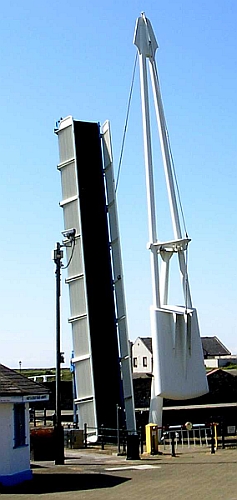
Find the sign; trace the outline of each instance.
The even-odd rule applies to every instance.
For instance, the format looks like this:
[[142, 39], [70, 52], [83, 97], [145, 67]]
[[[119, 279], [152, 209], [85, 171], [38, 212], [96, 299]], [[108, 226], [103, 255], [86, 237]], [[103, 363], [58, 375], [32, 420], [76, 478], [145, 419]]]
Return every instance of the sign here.
[[231, 435], [230, 434], [234, 435], [233, 434], [235, 435], [236, 433], [236, 426], [227, 426], [227, 434]]
[[191, 431], [193, 426], [191, 422], [186, 422], [185, 425], [186, 430]]
[[49, 400], [49, 396], [48, 394], [45, 394], [41, 395], [36, 395], [24, 396], [23, 399], [24, 402], [32, 402], [36, 401]]

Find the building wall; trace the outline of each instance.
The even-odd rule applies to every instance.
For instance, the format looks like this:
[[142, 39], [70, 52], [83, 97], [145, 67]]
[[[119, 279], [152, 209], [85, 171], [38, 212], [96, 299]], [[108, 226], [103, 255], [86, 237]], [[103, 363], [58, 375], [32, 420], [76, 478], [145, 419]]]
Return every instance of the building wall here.
[[229, 364], [237, 364], [237, 360], [236, 356], [216, 356], [212, 358], [208, 358], [204, 359], [204, 363], [207, 368], [215, 368], [224, 367], [228, 365]]
[[26, 472], [30, 471], [30, 447], [29, 424], [29, 405], [25, 404], [26, 440], [26, 446], [14, 448], [14, 407], [13, 403], [0, 403], [0, 479], [0, 483], [5, 484], [15, 484], [14, 475], [19, 475], [20, 479], [22, 472], [25, 479], [29, 474]]
[[152, 355], [143, 342], [139, 337], [134, 343], [132, 347], [132, 355], [133, 373], [152, 373]]

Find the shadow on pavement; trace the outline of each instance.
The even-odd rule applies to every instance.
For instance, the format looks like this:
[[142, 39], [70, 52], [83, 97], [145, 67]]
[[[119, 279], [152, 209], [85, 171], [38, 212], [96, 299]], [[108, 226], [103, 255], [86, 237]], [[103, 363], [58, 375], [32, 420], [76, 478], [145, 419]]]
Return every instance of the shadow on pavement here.
[[32, 481], [27, 481], [19, 485], [8, 487], [0, 487], [0, 493], [9, 494], [33, 494], [43, 494], [57, 492], [75, 491], [104, 488], [111, 488], [131, 479], [116, 476], [112, 476], [104, 474], [78, 474], [56, 473], [58, 474], [50, 473], [42, 473], [40, 474], [34, 474]]

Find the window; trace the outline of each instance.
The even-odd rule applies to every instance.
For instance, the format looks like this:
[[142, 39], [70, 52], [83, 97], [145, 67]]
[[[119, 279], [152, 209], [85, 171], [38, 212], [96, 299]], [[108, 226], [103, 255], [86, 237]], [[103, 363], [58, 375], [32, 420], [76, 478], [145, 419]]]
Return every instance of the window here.
[[26, 445], [26, 441], [25, 422], [25, 405], [21, 403], [14, 405], [14, 448]]
[[143, 367], [147, 367], [147, 357], [143, 357]]
[[138, 365], [137, 364], [137, 357], [134, 357], [133, 360], [133, 366], [135, 369]]

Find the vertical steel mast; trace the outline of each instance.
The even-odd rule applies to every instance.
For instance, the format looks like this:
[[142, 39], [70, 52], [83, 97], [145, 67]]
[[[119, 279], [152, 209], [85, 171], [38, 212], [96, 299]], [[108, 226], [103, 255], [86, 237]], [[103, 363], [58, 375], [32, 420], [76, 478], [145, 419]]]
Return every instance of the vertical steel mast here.
[[[150, 22], [143, 12], [140, 18], [138, 18], [135, 32], [134, 43], [138, 48], [139, 53], [140, 71], [141, 95], [143, 124], [144, 144], [147, 190], [148, 215], [149, 235], [149, 243], [152, 245], [157, 243], [154, 188], [151, 137], [150, 127], [149, 104], [148, 86], [147, 77], [147, 60], [148, 58], [154, 100], [163, 162], [166, 180], [174, 236], [175, 240], [182, 240], [182, 235], [174, 184], [165, 118], [160, 89], [157, 69], [155, 59], [155, 53], [158, 47], [156, 39]], [[159, 308], [164, 299], [161, 301], [158, 284], [159, 280], [158, 263], [156, 255], [152, 251], [152, 275], [153, 297], [153, 304]], [[191, 297], [186, 270], [186, 266], [184, 253], [182, 250], [179, 254], [180, 266], [183, 278], [183, 287], [186, 298], [186, 303], [187, 307], [192, 307]], [[191, 240], [186, 239], [187, 243]]]
[[[149, 22], [142, 13], [142, 17], [138, 19], [136, 29], [134, 43], [138, 48], [139, 52], [140, 72], [141, 96], [143, 127], [144, 149], [145, 162], [147, 195], [148, 215], [149, 241], [152, 245], [157, 242], [156, 223], [154, 186], [151, 138], [150, 118], [147, 73], [146, 58], [152, 58], [158, 46], [152, 30], [148, 31]], [[153, 302], [154, 306], [159, 307], [160, 305], [159, 287], [156, 285], [159, 281], [158, 261], [155, 253], [151, 252], [152, 291]]]
[[[146, 19], [144, 13], [137, 21], [134, 39], [134, 44], [138, 47], [139, 55], [140, 79], [143, 128], [144, 152], [146, 181], [148, 216], [148, 225], [149, 245], [152, 250], [157, 240], [155, 200], [153, 173], [153, 161], [152, 156], [151, 133], [148, 86], [147, 71], [147, 64], [146, 59], [153, 59], [156, 50], [158, 46], [149, 20]], [[150, 257], [152, 288], [152, 299], [154, 308], [160, 308], [159, 270], [156, 251], [151, 251]], [[152, 379], [151, 394], [149, 422], [157, 423], [160, 427], [162, 424], [162, 416], [163, 398], [156, 395], [155, 382], [155, 378]], [[158, 351], [157, 340], [157, 335], [152, 334], [153, 354], [153, 366], [157, 366], [156, 355]]]
[[[204, 394], [208, 391], [196, 310], [192, 308], [192, 304], [187, 272], [185, 253], [190, 239], [186, 236], [182, 237], [172, 166], [168, 137], [155, 59], [155, 55], [158, 45], [149, 18], [148, 20], [143, 12], [137, 20], [134, 38], [134, 44], [138, 47], [140, 70], [140, 78], [145, 162], [148, 212], [149, 244], [151, 263], [152, 295], [153, 302], [151, 308], [151, 322], [153, 349], [153, 377], [150, 412], [150, 420], [161, 425], [162, 409], [162, 397], [167, 397], [171, 399], [186, 399]], [[156, 228], [155, 202], [151, 134], [147, 72], [147, 59], [149, 65], [155, 108], [168, 195], [173, 231], [174, 240], [160, 243], [157, 239]], [[177, 254], [178, 258], [184, 297], [184, 306], [168, 306], [169, 264], [173, 254]], [[159, 274], [158, 255], [161, 260], [161, 269]]]

